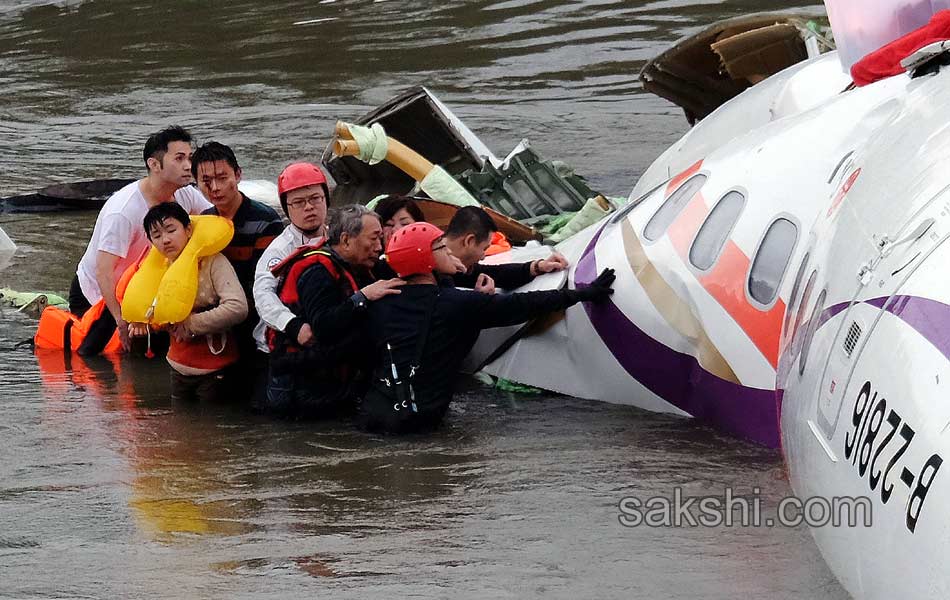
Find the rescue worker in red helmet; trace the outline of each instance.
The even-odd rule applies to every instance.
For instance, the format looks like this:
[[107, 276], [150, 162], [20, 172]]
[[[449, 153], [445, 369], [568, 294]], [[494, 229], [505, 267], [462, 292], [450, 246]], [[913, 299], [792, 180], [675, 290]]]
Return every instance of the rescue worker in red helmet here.
[[[498, 231], [497, 226], [485, 210], [480, 207], [471, 206], [458, 209], [450, 221], [445, 232], [446, 241], [457, 263], [457, 271], [453, 276], [440, 276], [440, 285], [470, 288], [488, 294], [495, 293], [496, 287], [511, 291], [530, 283], [539, 275], [566, 269], [569, 265], [565, 257], [556, 251], [546, 258], [520, 263], [484, 264], [480, 262], [485, 256], [485, 251]], [[412, 198], [393, 195], [380, 199], [375, 208], [384, 224], [384, 237], [386, 241], [391, 234], [412, 223], [425, 220], [418, 206]], [[378, 278], [390, 278], [395, 274], [385, 260], [381, 260], [374, 272]]]
[[459, 366], [474, 344], [481, 329], [519, 324], [544, 314], [563, 309], [582, 301], [602, 302], [608, 298], [615, 277], [611, 269], [605, 269], [589, 287], [575, 290], [560, 290], [493, 295], [438, 285], [437, 276], [454, 274], [457, 263], [446, 244], [443, 232], [429, 223], [419, 222], [407, 226], [392, 235], [386, 253], [390, 265], [406, 282], [398, 295], [386, 296], [368, 306], [369, 326], [375, 350], [375, 365], [369, 388], [360, 405], [359, 423], [364, 429], [397, 433], [431, 430], [440, 424], [450, 404]]
[[315, 340], [311, 326], [301, 317], [296, 316], [280, 299], [277, 292], [278, 280], [270, 271], [300, 247], [317, 245], [326, 238], [326, 219], [329, 203], [329, 189], [326, 176], [318, 166], [310, 163], [296, 162], [283, 169], [277, 180], [280, 203], [290, 223], [268, 246], [256, 266], [253, 293], [255, 304], [260, 320], [253, 332], [258, 351], [269, 353], [266, 337], [267, 328], [271, 328], [288, 336], [302, 346], [311, 346]]
[[385, 296], [398, 293], [404, 282], [398, 279], [374, 281], [370, 273], [381, 251], [382, 227], [377, 215], [361, 205], [349, 205], [330, 211], [327, 240], [315, 246], [300, 248], [272, 270], [279, 279], [278, 296], [300, 322], [310, 324], [315, 341], [309, 346], [301, 344], [291, 324], [282, 332], [273, 328], [269, 331], [270, 371], [264, 409], [277, 415], [301, 418], [325, 417], [347, 410], [364, 390], [372, 360], [370, 340], [366, 330], [366, 309], [374, 302]]

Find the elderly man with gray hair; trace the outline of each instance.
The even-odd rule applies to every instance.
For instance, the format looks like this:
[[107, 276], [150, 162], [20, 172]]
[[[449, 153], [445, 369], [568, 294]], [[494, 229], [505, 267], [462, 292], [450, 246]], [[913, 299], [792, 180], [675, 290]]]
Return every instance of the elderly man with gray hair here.
[[272, 270], [279, 281], [278, 296], [300, 318], [296, 321], [309, 323], [316, 339], [315, 345], [304, 348], [297, 343], [297, 332], [290, 326], [283, 332], [269, 330], [270, 367], [265, 410], [279, 415], [297, 418], [326, 417], [347, 410], [364, 389], [372, 366], [373, 352], [367, 328], [366, 308], [368, 304], [385, 296], [399, 293], [404, 282], [398, 278], [373, 282], [371, 272], [382, 250], [382, 227], [377, 214], [360, 205], [349, 205], [330, 210], [327, 217], [329, 228], [326, 242], [318, 246], [300, 248]]

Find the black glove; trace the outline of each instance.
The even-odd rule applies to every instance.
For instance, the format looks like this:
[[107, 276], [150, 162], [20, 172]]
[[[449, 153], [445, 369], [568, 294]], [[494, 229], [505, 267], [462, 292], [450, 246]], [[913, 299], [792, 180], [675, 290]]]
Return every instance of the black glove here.
[[611, 268], [605, 268], [591, 284], [587, 287], [575, 290], [577, 297], [580, 301], [589, 301], [597, 303], [605, 301], [613, 292], [612, 286], [616, 278], [615, 271]]

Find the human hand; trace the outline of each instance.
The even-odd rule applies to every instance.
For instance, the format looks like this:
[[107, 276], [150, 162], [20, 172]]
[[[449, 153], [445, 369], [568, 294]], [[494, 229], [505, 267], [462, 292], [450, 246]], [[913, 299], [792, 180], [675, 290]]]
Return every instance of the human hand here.
[[182, 322], [171, 326], [169, 330], [170, 335], [174, 337], [177, 341], [182, 342], [187, 341], [195, 337], [195, 334], [188, 328], [184, 322]]
[[305, 323], [300, 328], [297, 337], [298, 344], [305, 347], [314, 345], [317, 341], [309, 324]]
[[614, 270], [610, 268], [605, 268], [589, 286], [577, 290], [580, 294], [581, 300], [586, 301], [591, 301], [596, 303], [605, 301], [614, 291], [611, 287], [615, 281], [616, 277]]
[[129, 324], [122, 319], [118, 319], [116, 325], [123, 352], [127, 352], [131, 349], [131, 344], [129, 328]]
[[495, 283], [493, 279], [485, 273], [481, 273], [477, 278], [474, 288], [475, 291], [492, 296], [495, 292]]
[[406, 283], [404, 280], [397, 278], [377, 281], [365, 287], [360, 290], [368, 301], [374, 301], [389, 295], [402, 293], [398, 288]]
[[147, 336], [149, 332], [149, 328], [148, 324], [144, 323], [128, 323], [127, 329], [129, 337], [142, 337]]
[[535, 269], [537, 274], [541, 274], [559, 271], [566, 269], [569, 265], [569, 263], [563, 255], [555, 251], [550, 257], [536, 261], [535, 264]]
[[465, 273], [467, 270], [465, 266], [459, 258], [454, 255], [451, 255], [451, 261], [454, 266], [457, 273]]

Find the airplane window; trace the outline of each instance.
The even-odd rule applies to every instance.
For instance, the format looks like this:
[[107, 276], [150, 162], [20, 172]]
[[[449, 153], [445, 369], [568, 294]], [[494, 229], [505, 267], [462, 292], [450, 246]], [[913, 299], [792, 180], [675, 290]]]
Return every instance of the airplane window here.
[[[810, 258], [810, 253], [806, 252], [804, 256], [794, 282], [786, 312], [784, 327], [788, 336], [794, 335], [794, 330], [789, 330], [790, 319], [799, 299], [798, 294], [801, 288], [801, 284]], [[803, 297], [803, 303], [807, 303], [807, 296], [811, 289], [807, 289], [806, 293]], [[796, 322], [796, 328], [800, 322], [801, 314]], [[809, 280], [810, 285], [813, 280]]]
[[696, 236], [691, 247], [689, 255], [690, 262], [698, 269], [706, 270], [714, 265], [734, 226], [743, 210], [745, 202], [745, 195], [733, 190], [720, 199], [703, 224]]
[[748, 281], [748, 289], [752, 298], [763, 305], [770, 305], [775, 299], [795, 246], [797, 239], [798, 228], [793, 222], [785, 218], [778, 218], [771, 224], [760, 245], [753, 262]]
[[827, 293], [827, 290], [822, 290], [817, 300], [808, 324], [799, 361], [799, 375], [801, 376], [804, 372], [811, 343], [814, 337], [823, 308]]
[[[792, 328], [790, 331], [793, 347], [793, 353], [795, 348], [794, 344], [801, 341], [800, 330], [805, 314], [815, 283], [817, 275], [817, 270], [813, 270], [805, 287], [798, 309], [795, 319], [792, 323]], [[787, 317], [791, 312], [791, 307], [787, 311]]]
[[705, 175], [700, 174], [692, 177], [684, 183], [663, 203], [644, 228], [643, 237], [650, 241], [655, 241], [661, 237], [686, 205], [690, 201], [703, 185], [707, 178]]
[[628, 216], [634, 209], [660, 189], [666, 186], [669, 182], [669, 180], [665, 180], [637, 198], [633, 200], [628, 201], [627, 205], [617, 211], [609, 221], [610, 224], [615, 224]]

